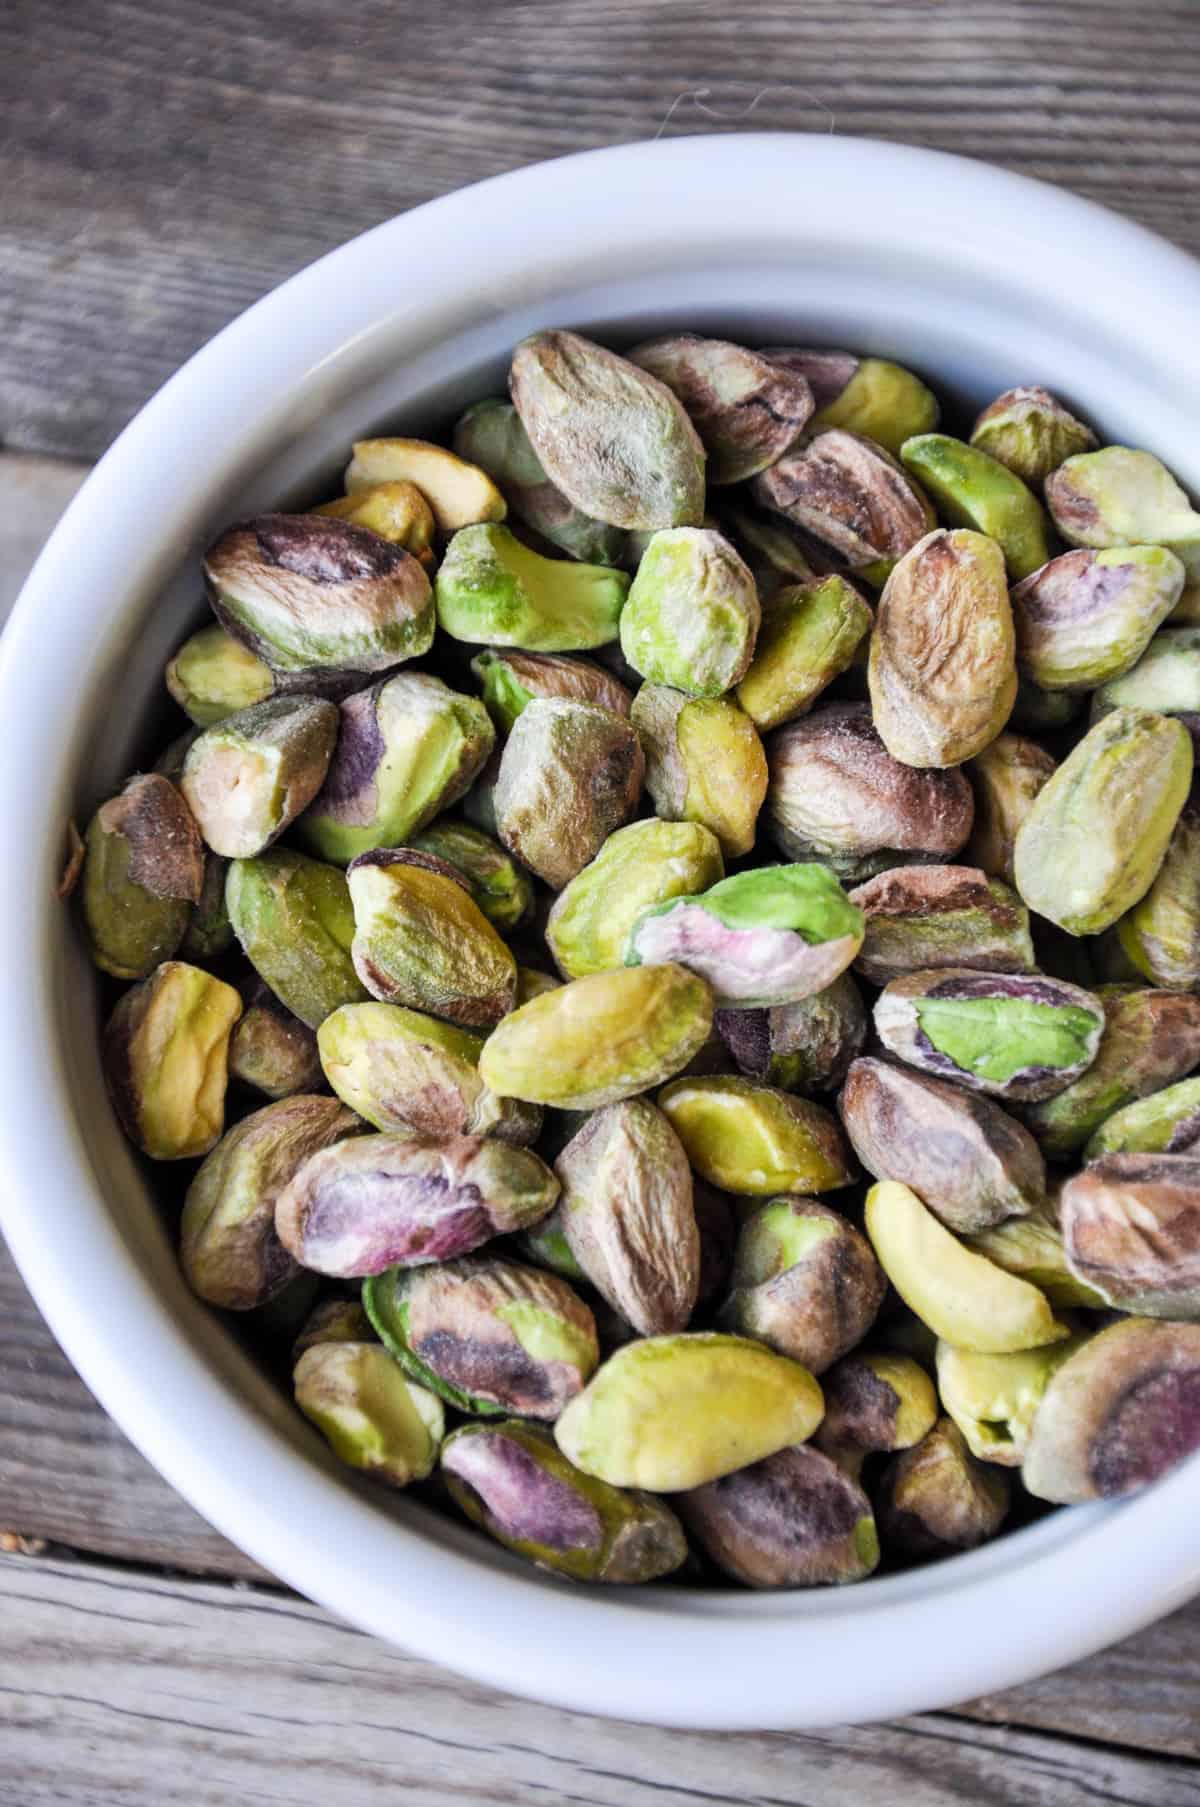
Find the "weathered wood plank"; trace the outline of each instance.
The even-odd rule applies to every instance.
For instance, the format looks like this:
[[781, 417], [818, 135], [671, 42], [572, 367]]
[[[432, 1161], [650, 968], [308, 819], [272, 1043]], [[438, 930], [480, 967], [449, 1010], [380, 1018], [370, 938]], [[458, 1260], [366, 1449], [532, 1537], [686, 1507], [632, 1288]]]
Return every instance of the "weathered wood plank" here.
[[1193, 1807], [1200, 1799], [1200, 1769], [941, 1716], [804, 1735], [705, 1735], [613, 1723], [532, 1705], [464, 1682], [377, 1644], [296, 1599], [54, 1560], [0, 1556], [5, 1622], [0, 1707], [0, 1804], [121, 1802], [123, 1807], [219, 1807], [234, 1799], [343, 1807], [402, 1793], [407, 1807], [546, 1801], [604, 1807], [682, 1807], [736, 1800], [750, 1807], [887, 1807], [901, 1796], [909, 1807], [945, 1807], [968, 1800], [982, 1807], [1084, 1807], [1117, 1801], [1133, 1807]]

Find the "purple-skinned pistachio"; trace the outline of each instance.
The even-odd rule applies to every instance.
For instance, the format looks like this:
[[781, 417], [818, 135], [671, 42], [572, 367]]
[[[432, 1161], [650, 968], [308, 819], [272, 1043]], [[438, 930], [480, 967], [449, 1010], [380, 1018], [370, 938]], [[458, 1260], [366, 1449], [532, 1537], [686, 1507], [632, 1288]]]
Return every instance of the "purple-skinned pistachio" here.
[[92, 959], [100, 969], [120, 979], [142, 979], [179, 949], [204, 884], [205, 852], [195, 820], [183, 796], [165, 776], [156, 773], [134, 776], [97, 811], [87, 829], [80, 900]]
[[739, 483], [774, 463], [798, 438], [813, 411], [813, 394], [805, 377], [781, 364], [732, 342], [683, 333], [659, 337], [639, 344], [628, 355], [631, 362], [648, 371], [668, 387], [683, 404], [708, 453], [707, 480], [711, 486]]
[[606, 709], [564, 699], [536, 699], [529, 704], [513, 726], [503, 752], [493, 794], [496, 830], [506, 848], [554, 889], [560, 890], [597, 855], [608, 836], [634, 815], [644, 779], [645, 761], [637, 735], [628, 721]]
[[1200, 1158], [1191, 1154], [1104, 1154], [1066, 1182], [1060, 1196], [1060, 1214], [1065, 1250], [1072, 1272], [1118, 1309], [1149, 1317], [1194, 1321], [1200, 1318]]
[[891, 980], [916, 971], [966, 967], [1000, 973], [1031, 973], [1034, 963], [1027, 908], [1013, 889], [973, 867], [949, 865], [899, 868], [879, 874], [850, 893], [850, 901], [864, 911], [865, 932], [855, 969], [871, 982], [883, 986]]
[[272, 697], [225, 718], [202, 732], [186, 753], [180, 787], [209, 849], [226, 858], [250, 858], [262, 852], [287, 829], [310, 804], [324, 782], [338, 737], [339, 715], [335, 705], [315, 696], [282, 696]]
[[1006, 390], [987, 406], [975, 420], [970, 443], [1005, 465], [1031, 487], [1039, 486], [1066, 458], [1096, 448], [1096, 435], [1047, 390], [1039, 385], [1023, 385]]
[[914, 373], [888, 360], [837, 350], [796, 347], [770, 347], [760, 354], [807, 378], [817, 407], [810, 424], [811, 431], [840, 426], [875, 441], [897, 456], [905, 439], [934, 430], [941, 412], [935, 395]]
[[1085, 691], [1125, 675], [1141, 658], [1155, 632], [1176, 605], [1184, 585], [1184, 567], [1175, 554], [1159, 546], [1134, 546], [1096, 551], [1076, 549], [1053, 559], [1012, 588], [1011, 598], [1020, 668], [1035, 684], [1048, 691]]
[[851, 1583], [867, 1577], [879, 1562], [879, 1544], [870, 1502], [857, 1482], [819, 1450], [800, 1444], [790, 1447], [736, 1472], [675, 1496], [674, 1503], [690, 1534], [722, 1572], [750, 1587], [800, 1587]]
[[1189, 585], [1200, 577], [1200, 513], [1194, 511], [1184, 490], [1157, 457], [1147, 451], [1116, 445], [1071, 456], [1045, 481], [1046, 500], [1057, 528], [1069, 545], [1102, 548], [1143, 544], [1169, 547], [1184, 562]]
[[896, 561], [937, 524], [927, 498], [894, 457], [875, 441], [840, 428], [831, 428], [814, 435], [750, 481], [750, 494], [759, 505], [780, 515], [808, 535], [837, 565], [882, 581]]
[[862, 1052], [868, 1029], [868, 1017], [858, 988], [850, 973], [843, 973], [829, 986], [804, 999], [769, 1009], [721, 1009], [715, 1015], [716, 1027], [740, 1074], [789, 1091], [829, 1090], [840, 1086], [852, 1061]]
[[811, 1197], [791, 1196], [769, 1200], [743, 1222], [737, 1243], [730, 1295], [720, 1315], [725, 1327], [758, 1340], [800, 1362], [817, 1376], [864, 1339], [880, 1309], [886, 1289], [886, 1279], [865, 1237], [839, 1213]]
[[978, 1461], [971, 1453], [958, 1426], [948, 1417], [940, 1419], [918, 1444], [894, 1458], [882, 1478], [878, 1514], [883, 1549], [913, 1560], [934, 1558], [976, 1547], [997, 1533], [1007, 1513], [1010, 1499], [1009, 1481], [1004, 1471]]

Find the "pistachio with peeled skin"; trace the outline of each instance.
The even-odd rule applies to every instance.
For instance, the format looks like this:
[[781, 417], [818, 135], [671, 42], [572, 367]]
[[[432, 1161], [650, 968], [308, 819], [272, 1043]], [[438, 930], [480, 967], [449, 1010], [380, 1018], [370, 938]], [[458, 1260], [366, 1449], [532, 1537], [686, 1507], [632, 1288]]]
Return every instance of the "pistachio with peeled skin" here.
[[1009, 467], [976, 446], [944, 434], [934, 433], [915, 436], [904, 443], [900, 455], [904, 469], [923, 485], [944, 520], [953, 527], [971, 529], [998, 542], [1011, 578], [1021, 580], [1048, 562], [1050, 554], [1045, 513], [1035, 494]]
[[625, 958], [630, 965], [678, 962], [708, 980], [718, 1005], [760, 1008], [786, 1004], [825, 989], [851, 964], [862, 945], [863, 919], [828, 869], [813, 863], [751, 869], [724, 879], [699, 896], [680, 896], [642, 911], [631, 930]]
[[218, 624], [212, 624], [191, 635], [167, 664], [164, 677], [170, 695], [196, 725], [206, 727], [272, 696], [276, 680], [269, 665]]
[[676, 395], [685, 408], [708, 453], [707, 481], [718, 486], [739, 483], [774, 463], [798, 438], [813, 411], [813, 394], [806, 378], [765, 356], [728, 341], [683, 332], [642, 342], [628, 354], [631, 362], [654, 375]]
[[748, 1586], [763, 1588], [843, 1584], [863, 1580], [878, 1565], [879, 1544], [870, 1502], [858, 1483], [818, 1449], [800, 1445], [783, 1449], [754, 1464], [678, 1495], [674, 1502], [687, 1530], [721, 1571]]
[[354, 442], [353, 456], [343, 478], [349, 497], [376, 490], [381, 484], [412, 483], [429, 504], [438, 530], [447, 535], [473, 523], [502, 521], [507, 513], [504, 499], [486, 472], [438, 444], [412, 438], [382, 438]]
[[997, 973], [1029, 973], [1035, 968], [1028, 913], [1022, 895], [974, 867], [949, 865], [903, 867], [882, 873], [850, 892], [850, 901], [864, 912], [864, 938], [855, 969], [874, 984], [885, 985], [891, 980], [921, 970], [967, 967]]
[[229, 1310], [251, 1310], [277, 1295], [297, 1272], [297, 1263], [275, 1234], [275, 1204], [281, 1193], [312, 1154], [362, 1132], [360, 1120], [335, 1098], [301, 1095], [263, 1106], [226, 1132], [204, 1161], [188, 1189], [181, 1218], [180, 1261], [193, 1292], [210, 1303]]
[[184, 959], [195, 964], [215, 962], [233, 947], [235, 939], [227, 908], [225, 896], [229, 861], [213, 853], [206, 851], [200, 894], [192, 911], [178, 953]]
[[503, 751], [493, 796], [497, 832], [505, 847], [554, 889], [560, 890], [597, 855], [608, 836], [634, 814], [642, 786], [646, 761], [631, 723], [605, 709], [563, 699], [538, 699], [530, 703], [514, 725]]
[[1013, 854], [1016, 837], [1034, 800], [1057, 767], [1054, 758], [1034, 741], [1012, 733], [1002, 733], [970, 761], [969, 772], [975, 799], [974, 827], [966, 849], [967, 860], [989, 875], [1013, 884]]
[[535, 332], [515, 348], [510, 373], [511, 397], [542, 467], [556, 487], [589, 516], [618, 527], [644, 531], [699, 523], [704, 514], [705, 456], [703, 444], [677, 396], [654, 376], [602, 346], [565, 330]]
[[1060, 1504], [1126, 1496], [1159, 1479], [1200, 1447], [1200, 1326], [1133, 1317], [1107, 1326], [1086, 1342], [1053, 1376], [1038, 1407], [1022, 1465], [1022, 1482], [1033, 1496]]
[[1096, 435], [1045, 388], [1037, 385], [1023, 385], [1004, 391], [977, 416], [969, 443], [1003, 464], [1034, 489], [1069, 457], [1096, 448]]
[[742, 1337], [702, 1332], [641, 1339], [616, 1351], [560, 1417], [554, 1434], [560, 1448], [578, 1467], [614, 1485], [640, 1487], [652, 1492], [678, 1492], [701, 1486], [807, 1439], [820, 1421], [824, 1402], [818, 1382], [799, 1364]]
[[368, 994], [356, 974], [350, 955], [355, 923], [346, 876], [341, 870], [288, 849], [275, 848], [253, 859], [232, 861], [226, 880], [226, 901], [235, 936], [258, 974], [289, 1011], [313, 1029], [338, 1005], [363, 1000]]
[[719, 532], [699, 527], [680, 527], [655, 533], [640, 561], [620, 617], [620, 644], [626, 660], [646, 681], [671, 687], [694, 697], [720, 697], [741, 680], [753, 656], [761, 615], [754, 579], [737, 552]]
[[229, 1078], [277, 1100], [317, 1089], [324, 1079], [313, 1030], [291, 1013], [260, 979], [243, 988], [244, 1009], [231, 1034], [228, 1053]]
[[536, 698], [555, 697], [592, 704], [629, 718], [633, 698], [625, 685], [603, 667], [581, 657], [489, 648], [472, 659], [471, 669], [481, 682], [484, 702], [501, 731], [507, 734], [528, 703]]
[[278, 673], [375, 672], [424, 655], [432, 641], [435, 624], [432, 591], [423, 567], [408, 552], [349, 522], [312, 516], [267, 514], [229, 529], [208, 552], [203, 563], [212, 605], [221, 625]]
[[975, 1460], [960, 1429], [949, 1417], [942, 1417], [918, 1444], [895, 1457], [883, 1474], [877, 1512], [883, 1548], [916, 1561], [974, 1548], [995, 1535], [1007, 1514], [1010, 1498], [1008, 1476]]
[[836, 573], [779, 588], [763, 606], [762, 619], [752, 662], [737, 686], [737, 702], [760, 730], [772, 729], [806, 712], [823, 690], [852, 664], [872, 626], [872, 612], [853, 585]]
[[554, 1171], [563, 1189], [559, 1217], [567, 1248], [592, 1286], [644, 1337], [685, 1329], [696, 1303], [699, 1283], [700, 1239], [694, 1210], [692, 1176], [684, 1150], [664, 1114], [643, 1097], [614, 1104], [592, 1114], [555, 1160]]
[[308, 1348], [327, 1343], [368, 1343], [378, 1341], [360, 1299], [333, 1297], [322, 1300], [314, 1306], [304, 1319], [300, 1331], [292, 1347], [293, 1366]]
[[939, 529], [920, 540], [898, 561], [882, 591], [870, 646], [869, 681], [875, 728], [892, 756], [918, 768], [955, 766], [981, 752], [1004, 727], [1016, 695], [1014, 633], [1002, 555], [995, 541], [972, 531]]
[[840, 426], [881, 444], [895, 456], [904, 442], [914, 435], [931, 431], [938, 424], [940, 409], [934, 393], [912, 372], [888, 360], [845, 352], [791, 347], [772, 347], [760, 354], [807, 378], [817, 407], [809, 426], [813, 432]]
[[871, 581], [882, 581], [895, 562], [937, 524], [926, 495], [890, 453], [873, 440], [838, 427], [818, 432], [750, 481], [750, 494], [759, 505], [780, 515], [811, 538], [825, 555], [842, 568], [861, 572]]
[[937, 1348], [937, 1385], [943, 1407], [962, 1434], [973, 1457], [1005, 1467], [1019, 1467], [1024, 1457], [1037, 1408], [1054, 1373], [1087, 1339], [1075, 1335], [1059, 1343], [1006, 1354], [988, 1354], [960, 1349], [940, 1339]]
[[515, 1419], [502, 1422], [462, 1425], [444, 1444], [440, 1463], [450, 1494], [470, 1520], [507, 1548], [549, 1571], [583, 1581], [629, 1584], [654, 1580], [677, 1569], [687, 1558], [687, 1544], [676, 1516], [665, 1503], [649, 1495], [617, 1489], [573, 1467], [544, 1429]]
[[314, 696], [282, 696], [269, 698], [202, 731], [185, 756], [180, 787], [209, 848], [225, 858], [252, 858], [270, 846], [308, 806], [323, 784], [338, 736], [339, 716], [335, 705]]
[[1073, 550], [1053, 559], [1014, 587], [1011, 596], [1019, 665], [1044, 690], [1088, 690], [1125, 674], [1138, 662], [1156, 630], [1177, 603], [1184, 581], [1184, 567], [1172, 552], [1157, 546], [1128, 546], [1099, 551]]
[[1200, 985], [1200, 801], [1194, 798], [1185, 805], [1176, 822], [1162, 862], [1148, 891], [1116, 925], [1115, 931], [1121, 950], [1138, 976], [1166, 989], [1194, 992]]
[[166, 777], [154, 773], [134, 776], [96, 812], [87, 829], [80, 900], [92, 961], [102, 970], [120, 979], [144, 979], [160, 962], [170, 958], [180, 946], [202, 892], [206, 856], [196, 822], [183, 796]]
[[875, 1320], [886, 1290], [886, 1280], [864, 1236], [836, 1211], [812, 1198], [789, 1196], [771, 1199], [743, 1221], [736, 1248], [730, 1295], [720, 1315], [723, 1325], [794, 1358], [817, 1376], [861, 1342]]
[[1059, 1199], [1064, 1248], [1073, 1273], [1118, 1309], [1149, 1317], [1194, 1321], [1200, 1318], [1200, 1158], [1189, 1154], [1102, 1154], [1064, 1184]]
[[395, 1487], [403, 1487], [432, 1473], [445, 1429], [442, 1403], [429, 1391], [410, 1382], [397, 1362], [376, 1342], [323, 1342], [304, 1350], [296, 1364], [293, 1381], [296, 1402], [302, 1412], [317, 1426], [341, 1461]]
[[720, 1009], [715, 1016], [716, 1027], [741, 1074], [787, 1091], [830, 1090], [840, 1085], [851, 1062], [863, 1051], [869, 1021], [858, 989], [850, 973], [842, 973], [832, 984], [804, 999], [767, 1009]]
[[1200, 1078], [1185, 1079], [1133, 1102], [1107, 1116], [1086, 1144], [1083, 1157], [1086, 1164], [1108, 1154], [1193, 1154], [1200, 1146]]
[[712, 996], [704, 981], [677, 964], [623, 969], [582, 977], [534, 999], [506, 1017], [486, 1042], [480, 1058], [480, 1076], [498, 1095], [576, 1110], [598, 1109], [649, 1090], [683, 1069], [708, 1039], [712, 1023]]
[[534, 902], [533, 881], [504, 848], [484, 832], [468, 824], [443, 818], [410, 838], [410, 847], [433, 855], [454, 867], [467, 882], [473, 899], [490, 923], [504, 935], [513, 931], [532, 913]]
[[969, 1247], [1006, 1271], [1037, 1286], [1053, 1306], [1069, 1310], [1080, 1307], [1104, 1309], [1105, 1301], [1100, 1293], [1076, 1277], [1068, 1264], [1063, 1239], [1052, 1200], [1040, 1200], [1026, 1216], [1014, 1217], [964, 1238]]
[[1167, 626], [1154, 635], [1136, 665], [1126, 673], [1099, 686], [1091, 696], [1091, 718], [1093, 723], [1120, 706], [1150, 711], [1179, 718], [1192, 734], [1194, 743], [1200, 738], [1200, 628]]
[[631, 718], [646, 757], [646, 784], [660, 819], [701, 823], [715, 834], [726, 857], [735, 858], [753, 851], [758, 815], [767, 790], [768, 774], [766, 755], [753, 722], [731, 698], [690, 698], [680, 691], [649, 683], [642, 685], [634, 701]]
[[852, 1063], [837, 1105], [853, 1150], [870, 1174], [909, 1186], [939, 1218], [957, 1232], [979, 1231], [1035, 1208], [1045, 1192], [1045, 1166], [1031, 1133], [989, 1099], [965, 1093], [956, 1085], [868, 1056]]
[[1115, 445], [1070, 457], [1045, 482], [1046, 499], [1056, 527], [1069, 545], [1097, 548], [1145, 544], [1169, 547], [1183, 562], [1189, 585], [1200, 579], [1200, 514], [1193, 509], [1184, 490], [1157, 457], [1148, 452]]
[[769, 1197], [778, 1193], [820, 1193], [850, 1184], [856, 1176], [836, 1121], [829, 1112], [812, 1102], [744, 1078], [719, 1076], [676, 1080], [660, 1093], [659, 1103], [679, 1137], [694, 1169], [708, 1182], [731, 1193]]
[[372, 1133], [315, 1152], [296, 1171], [277, 1197], [274, 1222], [281, 1243], [303, 1267], [338, 1279], [377, 1275], [389, 1268], [451, 1260], [473, 1251], [494, 1236], [514, 1232], [545, 1216], [555, 1204], [560, 1188], [551, 1170], [533, 1153], [489, 1137]]
[[384, 1343], [410, 1375], [459, 1410], [487, 1416], [515, 1415], [553, 1422], [582, 1389], [599, 1361], [593, 1314], [564, 1279], [505, 1259], [476, 1256], [406, 1270], [394, 1268], [365, 1282], [363, 1298], [368, 1314]]
[[546, 941], [562, 974], [571, 979], [616, 968], [623, 963], [630, 930], [645, 909], [684, 894], [708, 889], [725, 875], [720, 846], [708, 828], [697, 823], [664, 821], [652, 817], [629, 824], [610, 835], [593, 859], [562, 889], [547, 919]]
[[513, 404], [500, 396], [474, 403], [457, 421], [453, 436], [455, 452], [485, 470], [504, 496], [512, 513], [547, 541], [582, 562], [618, 566], [624, 561], [626, 536], [622, 529], [594, 519], [576, 507], [548, 478]]
[[938, 1414], [938, 1401], [932, 1380], [922, 1367], [908, 1355], [889, 1350], [856, 1351], [843, 1357], [821, 1379], [827, 1410], [814, 1438], [815, 1445], [857, 1479], [869, 1454], [894, 1452], [917, 1444], [935, 1424]]
[[494, 523], [464, 528], [454, 535], [438, 570], [435, 584], [438, 625], [454, 639], [543, 653], [584, 651], [614, 640], [629, 586], [629, 576], [610, 567], [548, 558], [522, 543], [508, 528]]
[[425, 565], [432, 563], [435, 520], [429, 502], [416, 484], [408, 480], [384, 480], [326, 503], [312, 511], [316, 514], [350, 521], [409, 551]]
[[355, 922], [351, 953], [355, 972], [372, 997], [441, 1016], [468, 1028], [490, 1028], [513, 1007], [517, 965], [510, 950], [473, 901], [467, 883], [454, 868], [434, 856], [402, 848], [381, 848], [353, 859], [346, 875]]
[[243, 1007], [235, 989], [190, 964], [167, 960], [122, 997], [109, 1018], [103, 1034], [102, 1065], [112, 1104], [124, 1131], [141, 1151], [156, 1160], [178, 1160], [206, 1154], [218, 1142], [223, 1129], [229, 1035]]

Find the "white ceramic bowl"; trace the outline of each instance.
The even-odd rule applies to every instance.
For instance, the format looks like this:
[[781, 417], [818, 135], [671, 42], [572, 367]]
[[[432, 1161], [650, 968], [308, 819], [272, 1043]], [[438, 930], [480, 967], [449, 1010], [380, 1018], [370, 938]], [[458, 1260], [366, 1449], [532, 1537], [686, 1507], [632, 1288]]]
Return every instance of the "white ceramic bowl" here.
[[199, 353], [136, 418], [85, 484], [38, 562], [0, 645], [0, 761], [5, 793], [0, 889], [1, 1222], [24, 1275], [58, 1339], [105, 1407], [168, 1480], [223, 1532], [285, 1580], [362, 1627], [491, 1684], [580, 1710], [701, 1728], [822, 1726], [937, 1707], [1047, 1671], [1134, 1630], [1200, 1590], [1200, 1461], [1122, 1507], [1066, 1510], [971, 1555], [844, 1590], [762, 1596], [682, 1589], [584, 1590], [535, 1573], [463, 1526], [356, 1482], [185, 1287], [140, 1172], [111, 1117], [98, 1068], [94, 978], [52, 890], [67, 815], [83, 819], [144, 748], [165, 658], [200, 611], [196, 553], [230, 518], [330, 487], [351, 439], [389, 425], [416, 432], [445, 425], [464, 402], [501, 388], [511, 345], [534, 326], [563, 323], [616, 339], [684, 325], [758, 342], [813, 341], [871, 349], [917, 365], [951, 399], [978, 404], [1016, 381], [1047, 381], [1115, 439], [1148, 446], [1200, 490], [1200, 371], [1195, 346], [1200, 266], [1140, 229], [1080, 200], [997, 170], [925, 151], [821, 136], [722, 136], [633, 145], [522, 170], [422, 207], [348, 244], [270, 294]]

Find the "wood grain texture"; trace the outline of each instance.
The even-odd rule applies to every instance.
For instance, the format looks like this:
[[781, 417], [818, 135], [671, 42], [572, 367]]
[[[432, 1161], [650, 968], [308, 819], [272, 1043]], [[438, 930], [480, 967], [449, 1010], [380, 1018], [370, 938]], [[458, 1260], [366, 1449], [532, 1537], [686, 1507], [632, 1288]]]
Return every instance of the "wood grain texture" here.
[[0, 441], [11, 447], [93, 458], [173, 369], [233, 315], [305, 263], [363, 228], [453, 187], [548, 156], [669, 132], [805, 129], [874, 136], [980, 156], [1071, 187], [1128, 213], [1193, 249], [1200, 249], [1200, 43], [1194, 0], [886, 0], [760, 0], [752, 9], [710, 0], [422, 0], [365, 0], [332, 12], [324, 0], [194, 0], [165, 9], [155, 0], [10, 0], [0, 11], [0, 111], [7, 143], [0, 206]]
[[87, 474], [88, 466], [52, 458], [0, 454], [0, 626], [5, 620], [28, 573], [55, 523]]

